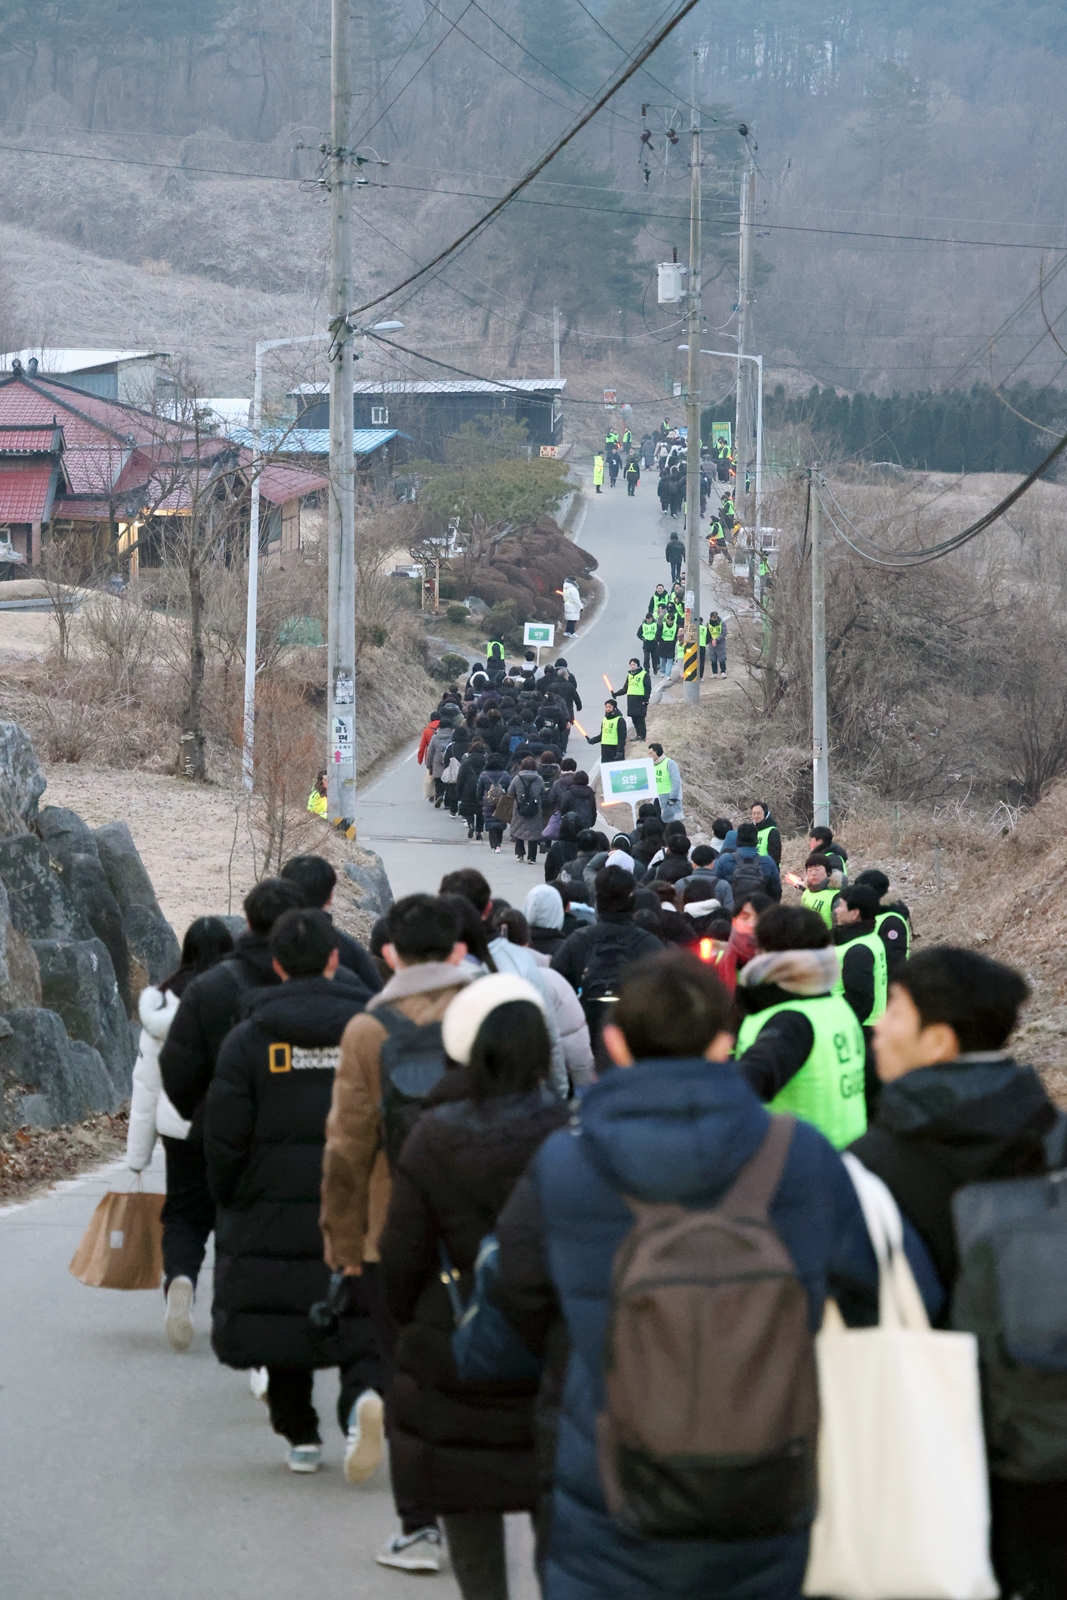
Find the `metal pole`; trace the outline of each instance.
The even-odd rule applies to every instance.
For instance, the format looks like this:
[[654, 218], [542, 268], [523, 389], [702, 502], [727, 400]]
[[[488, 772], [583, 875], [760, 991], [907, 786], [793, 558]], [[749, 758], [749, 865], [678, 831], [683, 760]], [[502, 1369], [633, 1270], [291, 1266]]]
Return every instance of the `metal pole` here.
[[331, 125], [328, 181], [331, 201], [330, 277], [330, 447], [328, 659], [328, 817], [347, 831], [354, 829], [356, 776], [355, 591], [353, 410], [354, 358], [352, 332], [345, 317], [352, 302], [350, 212], [352, 179], [349, 175], [350, 153], [347, 147], [351, 123], [349, 0], [331, 0]]
[[254, 766], [255, 689], [257, 642], [260, 498], [259, 471], [260, 438], [262, 414], [262, 366], [264, 346], [257, 343], [255, 353], [255, 369], [252, 413], [251, 484], [246, 620], [242, 769], [243, 786], [250, 794], [253, 790]]
[[821, 506], [815, 473], [810, 471], [812, 553], [811, 561], [812, 581], [812, 728], [813, 750], [813, 817], [815, 826], [830, 826], [828, 759], [825, 619], [825, 595], [821, 540]]
[[[749, 354], [752, 337], [752, 303], [753, 233], [755, 209], [755, 168], [751, 149], [746, 140], [746, 161], [741, 190], [740, 224], [738, 353], [742, 356]], [[744, 494], [748, 466], [752, 457], [752, 427], [751, 374], [748, 365], [739, 364], [736, 418], [737, 450], [737, 472], [736, 489], [739, 496]]]
[[702, 297], [701, 284], [701, 133], [697, 96], [699, 51], [693, 51], [691, 67], [691, 201], [688, 299], [687, 425], [687, 538], [683, 686], [684, 703], [697, 704], [700, 698], [698, 667], [698, 622], [700, 611], [700, 533], [699, 516], [700, 494], [700, 344]]
[[757, 539], [757, 548], [760, 547], [760, 535], [762, 524], [762, 483], [763, 461], [763, 359], [761, 355], [753, 358], [757, 366], [758, 386], [756, 424], [755, 477], [755, 527]]
[[[554, 379], [559, 380], [561, 376], [560, 335], [560, 311], [558, 306], [553, 306], [553, 373]], [[557, 443], [556, 436], [561, 408], [561, 400], [557, 391], [553, 398], [552, 439], [553, 446]]]

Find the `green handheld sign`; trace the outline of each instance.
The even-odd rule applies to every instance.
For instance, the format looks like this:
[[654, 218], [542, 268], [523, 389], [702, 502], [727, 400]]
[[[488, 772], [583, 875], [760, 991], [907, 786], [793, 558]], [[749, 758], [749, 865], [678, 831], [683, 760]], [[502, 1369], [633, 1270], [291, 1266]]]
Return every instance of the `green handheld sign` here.
[[639, 760], [601, 764], [601, 774], [604, 806], [626, 801], [633, 806], [646, 799], [654, 799], [656, 794], [654, 763], [646, 757]]
[[524, 626], [524, 646], [531, 646], [552, 647], [554, 643], [554, 624], [526, 622]]

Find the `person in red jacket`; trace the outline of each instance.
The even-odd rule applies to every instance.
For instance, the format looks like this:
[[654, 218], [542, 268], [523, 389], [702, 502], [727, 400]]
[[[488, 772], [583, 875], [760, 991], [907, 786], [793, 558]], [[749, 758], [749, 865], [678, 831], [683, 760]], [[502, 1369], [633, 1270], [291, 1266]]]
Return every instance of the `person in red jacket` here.
[[[440, 719], [434, 716], [427, 724], [422, 733], [417, 753], [417, 762], [419, 766], [423, 764], [427, 749], [434, 734], [440, 725]], [[424, 791], [426, 798], [432, 802], [435, 798], [435, 791], [432, 774], [427, 770]]]
[[[775, 903], [769, 897], [757, 891], [745, 897], [740, 906], [735, 906], [731, 920], [732, 925], [729, 939], [724, 942], [714, 940], [702, 941], [695, 951], [712, 969], [731, 995], [735, 994], [738, 972], [757, 952], [755, 929], [759, 916]], [[705, 955], [705, 943], [709, 946]]]

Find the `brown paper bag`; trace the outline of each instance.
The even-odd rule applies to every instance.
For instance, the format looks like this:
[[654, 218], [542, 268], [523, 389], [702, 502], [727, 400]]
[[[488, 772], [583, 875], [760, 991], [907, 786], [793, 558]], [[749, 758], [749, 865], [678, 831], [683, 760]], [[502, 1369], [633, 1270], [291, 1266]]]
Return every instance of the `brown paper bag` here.
[[159, 1288], [163, 1271], [161, 1210], [166, 1196], [137, 1189], [130, 1192], [110, 1192], [99, 1202], [68, 1269], [80, 1281], [87, 1286], [129, 1290]]

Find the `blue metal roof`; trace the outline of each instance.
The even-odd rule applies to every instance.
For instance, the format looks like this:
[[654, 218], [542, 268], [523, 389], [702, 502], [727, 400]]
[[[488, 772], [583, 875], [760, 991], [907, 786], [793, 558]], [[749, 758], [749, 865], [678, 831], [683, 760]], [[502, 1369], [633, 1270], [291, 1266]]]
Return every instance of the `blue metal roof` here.
[[[264, 428], [260, 435], [260, 451], [265, 454], [289, 454], [303, 456], [329, 456], [329, 429], [285, 428]], [[369, 455], [393, 438], [399, 436], [399, 430], [383, 428], [354, 429], [354, 455], [359, 456]], [[246, 448], [252, 448], [252, 431], [246, 428], [236, 428], [228, 431], [227, 437]]]

